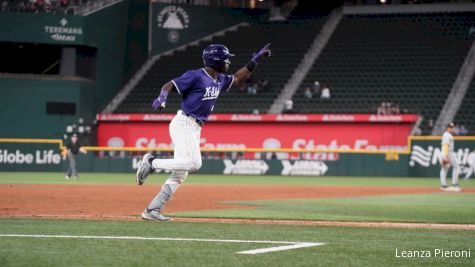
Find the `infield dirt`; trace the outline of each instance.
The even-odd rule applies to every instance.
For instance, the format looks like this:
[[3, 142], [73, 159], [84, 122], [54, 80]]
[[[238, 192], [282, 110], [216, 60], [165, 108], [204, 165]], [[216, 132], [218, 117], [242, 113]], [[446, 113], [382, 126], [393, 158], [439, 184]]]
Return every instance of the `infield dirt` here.
[[[40, 185], [2, 184], [0, 188], [0, 217], [30, 217], [63, 218], [110, 219], [139, 219], [138, 215], [159, 190], [160, 186], [152, 185], [148, 186], [122, 185]], [[250, 206], [235, 205], [222, 203], [232, 201], [263, 200], [347, 197], [430, 193], [438, 192], [439, 189], [411, 187], [372, 187], [318, 186], [267, 186], [245, 185], [183, 185], [177, 192], [167, 207], [166, 212], [197, 211], [206, 210], [255, 208]], [[178, 221], [228, 222], [245, 223], [263, 223], [329, 225], [371, 227], [443, 228], [450, 229], [466, 229], [475, 230], [475, 225], [451, 225], [351, 222], [329, 222], [262, 220], [216, 219], [177, 218]]]

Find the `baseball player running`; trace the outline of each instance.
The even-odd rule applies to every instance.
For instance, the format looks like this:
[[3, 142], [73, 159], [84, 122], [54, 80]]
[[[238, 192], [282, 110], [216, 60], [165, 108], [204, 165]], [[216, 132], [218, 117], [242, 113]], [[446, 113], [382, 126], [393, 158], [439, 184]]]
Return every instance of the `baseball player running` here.
[[226, 92], [234, 85], [240, 85], [248, 79], [260, 60], [271, 55], [270, 42], [254, 54], [250, 61], [233, 75], [226, 74], [231, 63], [229, 59], [233, 56], [227, 47], [221, 44], [213, 44], [205, 48], [202, 54], [204, 67], [186, 72], [181, 76], [173, 79], [163, 85], [160, 94], [151, 104], [154, 109], [164, 109], [168, 96], [174, 88], [182, 97], [181, 109], [177, 113], [169, 124], [169, 131], [174, 147], [174, 159], [157, 159], [152, 154], [148, 153], [143, 156], [136, 173], [136, 181], [138, 185], [142, 185], [148, 176], [161, 170], [168, 170], [172, 173], [162, 186], [160, 191], [145, 209], [141, 215], [144, 220], [167, 221], [172, 220], [161, 213], [168, 201], [187, 177], [188, 173], [199, 170], [202, 164], [200, 148], [200, 136], [201, 128], [212, 111], [221, 92]]
[[[459, 167], [454, 150], [454, 140], [452, 134], [454, 130], [455, 124], [452, 122], [448, 124], [447, 130], [444, 133], [442, 137], [441, 148], [442, 152], [441, 167], [440, 174], [441, 190], [444, 191], [460, 192], [461, 188], [458, 183], [459, 173]], [[451, 187], [447, 187], [447, 181], [446, 176], [451, 165], [452, 167], [452, 183]]]

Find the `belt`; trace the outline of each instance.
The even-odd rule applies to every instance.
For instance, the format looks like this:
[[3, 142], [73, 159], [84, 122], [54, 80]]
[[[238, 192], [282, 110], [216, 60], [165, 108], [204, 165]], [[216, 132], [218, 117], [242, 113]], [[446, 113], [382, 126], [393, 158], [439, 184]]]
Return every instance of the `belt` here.
[[204, 123], [204, 121], [199, 120], [193, 116], [185, 113], [185, 112], [182, 111], [182, 114], [190, 118], [194, 121], [201, 127]]

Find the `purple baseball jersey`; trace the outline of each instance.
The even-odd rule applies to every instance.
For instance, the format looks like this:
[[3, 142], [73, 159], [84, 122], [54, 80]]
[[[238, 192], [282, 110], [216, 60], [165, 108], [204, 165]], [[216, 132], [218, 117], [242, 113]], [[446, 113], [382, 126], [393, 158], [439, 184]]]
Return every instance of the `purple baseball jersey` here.
[[228, 92], [234, 81], [234, 76], [221, 73], [219, 73], [216, 80], [209, 75], [204, 68], [199, 68], [201, 69], [191, 70], [186, 72], [181, 76], [176, 78], [171, 81], [174, 85], [178, 92], [182, 97], [181, 110], [186, 114], [194, 117], [200, 121], [205, 122], [212, 111], [221, 91]]

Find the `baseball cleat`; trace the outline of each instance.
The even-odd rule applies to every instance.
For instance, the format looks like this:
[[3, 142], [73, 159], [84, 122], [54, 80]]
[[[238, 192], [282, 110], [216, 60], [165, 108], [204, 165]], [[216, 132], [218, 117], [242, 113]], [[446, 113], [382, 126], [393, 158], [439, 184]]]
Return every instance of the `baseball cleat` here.
[[173, 221], [172, 218], [168, 217], [167, 217], [162, 214], [157, 210], [153, 210], [149, 211], [146, 209], [145, 209], [141, 216], [143, 220], [156, 221]]
[[137, 169], [136, 176], [136, 183], [139, 185], [143, 185], [144, 182], [148, 176], [154, 172], [152, 165], [149, 160], [152, 158], [154, 158], [152, 154], [148, 153], [143, 156], [143, 157]]
[[449, 187], [447, 186], [442, 186], [440, 187], [441, 191], [447, 192], [448, 190], [449, 192]]
[[453, 184], [449, 189], [449, 191], [454, 192], [458, 192], [462, 191], [462, 189], [459, 184]]

